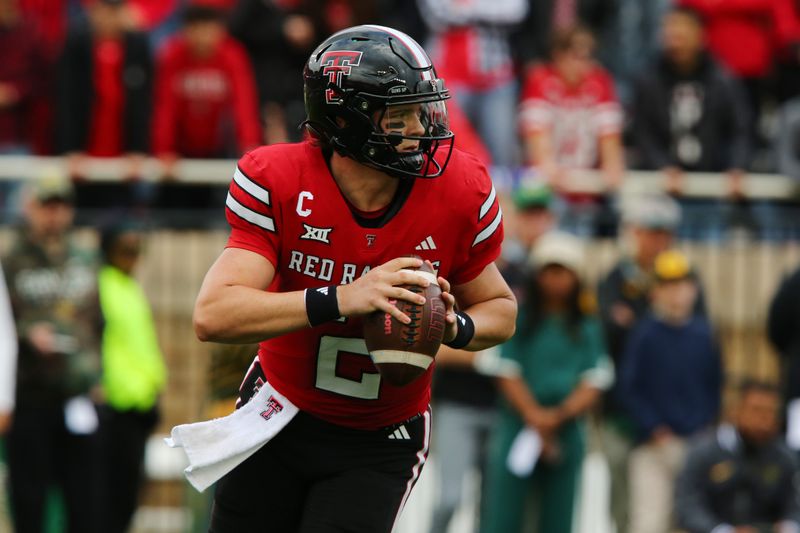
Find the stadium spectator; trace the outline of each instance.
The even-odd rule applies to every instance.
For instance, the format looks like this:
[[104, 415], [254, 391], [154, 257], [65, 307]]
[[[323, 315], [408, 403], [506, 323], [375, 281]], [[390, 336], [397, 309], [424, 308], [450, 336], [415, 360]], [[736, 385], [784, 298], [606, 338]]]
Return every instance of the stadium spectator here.
[[[17, 154], [29, 154], [34, 150], [31, 126], [31, 108], [36, 97], [38, 83], [46, 73], [44, 57], [44, 45], [33, 24], [24, 18], [16, 0], [0, 0], [0, 50], [3, 50], [3, 59], [0, 63], [0, 155]], [[17, 214], [19, 183], [4, 181], [0, 186], [0, 220], [8, 220]]]
[[24, 18], [17, 5], [17, 0], [0, 0], [0, 49], [4, 50], [3, 60], [0, 64], [0, 154], [17, 153], [31, 153], [28, 125], [30, 101], [36, 87], [36, 83], [43, 71], [43, 47], [40, 37], [31, 23]]
[[[100, 210], [104, 211], [141, 202], [146, 185], [136, 180], [140, 175], [145, 153], [149, 150], [149, 123], [152, 95], [152, 59], [147, 37], [144, 33], [129, 30], [125, 12], [125, 0], [88, 0], [85, 5], [88, 22], [77, 20], [71, 23], [63, 51], [56, 66], [54, 103], [55, 107], [54, 135], [56, 152], [66, 155], [68, 174], [76, 180], [76, 205], [79, 214]], [[125, 184], [88, 182], [81, 179], [86, 172], [86, 157], [124, 157]]]
[[540, 180], [523, 178], [511, 195], [514, 210], [505, 221], [508, 231], [508, 236], [503, 244], [503, 250], [500, 260], [500, 271], [513, 291], [519, 304], [524, 303], [530, 272], [530, 254], [538, 239], [553, 230], [556, 222], [554, 213], [551, 208], [553, 197], [551, 188]]
[[717, 0], [679, 0], [679, 5], [694, 9], [703, 17], [709, 49], [720, 62], [737, 78], [741, 80], [747, 96], [745, 103], [751, 117], [751, 142], [761, 143], [763, 136], [759, 130], [765, 102], [773, 100], [776, 92], [771, 82], [776, 60], [783, 52], [791, 53], [791, 49], [800, 43], [800, 23], [794, 0], [738, 0], [734, 2], [721, 2]]
[[517, 85], [514, 75], [509, 40], [510, 31], [523, 20], [528, 10], [528, 1], [522, 0], [418, 0], [419, 9], [431, 32], [429, 47], [435, 64], [439, 66], [438, 75], [447, 80], [448, 86], [488, 148], [495, 166], [510, 166], [518, 161], [518, 144], [513, 128], [508, 126], [515, 122], [515, 105], [517, 98]]
[[314, 45], [327, 35], [324, 27], [323, 12], [319, 9], [321, 2], [305, 1], [291, 2], [287, 1], [265, 2], [261, 0], [243, 0], [238, 2], [231, 15], [230, 31], [246, 48], [253, 65], [262, 116], [265, 122], [265, 140], [267, 144], [299, 140], [301, 135], [300, 123], [305, 119], [302, 85], [295, 82], [302, 77], [302, 68]]
[[684, 8], [673, 8], [664, 19], [662, 29], [663, 51], [658, 61], [637, 80], [632, 111], [634, 138], [641, 157], [640, 169], [663, 169], [668, 175], [670, 192], [679, 194], [683, 188], [683, 171], [727, 172], [730, 177], [730, 195], [740, 194], [742, 172], [748, 167], [750, 145], [747, 133], [749, 115], [738, 83], [729, 77], [705, 50], [702, 22], [695, 12]]
[[100, 479], [98, 417], [93, 400], [100, 374], [99, 344], [101, 327], [94, 256], [77, 245], [68, 234], [72, 224], [74, 191], [69, 181], [58, 176], [46, 176], [33, 185], [25, 207], [26, 223], [17, 233], [15, 242], [3, 260], [19, 341], [16, 399], [11, 426], [6, 439], [9, 471], [11, 506], [17, 533], [42, 532], [46, 494], [53, 483], [61, 489], [67, 512], [67, 531], [72, 532], [103, 532], [99, 525]]
[[[179, 18], [180, 4], [179, 0], [127, 0], [125, 8], [125, 17], [128, 27], [135, 30], [145, 32], [148, 37], [151, 47], [154, 51], [158, 51], [165, 40], [171, 36], [179, 27]], [[217, 0], [224, 5], [231, 4], [236, 0]]]
[[675, 0], [652, 0], [645, 2], [638, 0], [619, 0], [614, 25], [618, 30], [618, 35], [610, 54], [602, 58], [614, 75], [620, 100], [625, 107], [629, 110], [633, 96], [633, 81], [657, 56], [660, 46], [658, 32], [663, 16], [673, 4]]
[[179, 157], [204, 158], [234, 157], [260, 144], [261, 134], [257, 108], [256, 87], [251, 66], [243, 47], [227, 34], [225, 26], [225, 11], [199, 0], [186, 7], [182, 32], [166, 44], [158, 60], [154, 117], [152, 127], [153, 151], [169, 166]]
[[[438, 494], [429, 529], [430, 533], [446, 532], [456, 511], [464, 502], [464, 481], [470, 473], [478, 471], [481, 488], [485, 488], [489, 442], [496, 426], [497, 414], [497, 394], [495, 378], [517, 373], [517, 364], [500, 358], [498, 349], [494, 348], [480, 352], [469, 352], [441, 347], [436, 358], [436, 370], [432, 391], [437, 420], [431, 439], [438, 477]], [[478, 505], [472, 523], [472, 531], [479, 531], [480, 517]]]
[[[686, 8], [673, 8], [664, 19], [662, 30], [663, 52], [657, 62], [637, 80], [632, 111], [633, 135], [640, 159], [638, 168], [662, 170], [667, 174], [667, 189], [672, 195], [683, 196], [685, 171], [706, 172], [724, 172], [727, 176], [727, 197], [738, 202], [743, 200], [743, 177], [750, 161], [751, 147], [749, 130], [750, 114], [739, 83], [730, 77], [705, 50], [702, 22], [696, 12]], [[693, 237], [718, 237], [725, 229], [733, 207], [704, 200], [692, 200], [683, 198], [681, 203], [684, 210], [682, 233]]]
[[[680, 218], [680, 209], [676, 202], [667, 196], [652, 195], [633, 198], [622, 207], [622, 228], [623, 244], [622, 257], [600, 283], [598, 291], [600, 310], [610, 354], [615, 367], [619, 368], [629, 334], [637, 322], [646, 316], [650, 307], [649, 293], [652, 286], [654, 261], [656, 257], [671, 246]], [[618, 531], [627, 531], [628, 515], [628, 457], [633, 447], [634, 438], [632, 424], [618, 400], [619, 386], [618, 382], [603, 398], [599, 436], [603, 453], [609, 465], [611, 476], [611, 511]]]
[[71, 28], [58, 67], [56, 114], [56, 134], [58, 151], [67, 154], [70, 159], [70, 172], [74, 177], [82, 174], [83, 155], [102, 157], [130, 156], [128, 174], [132, 177], [138, 176], [141, 156], [149, 150], [148, 123], [151, 109], [152, 63], [147, 37], [143, 34], [126, 30], [124, 15], [124, 0], [90, 0], [87, 7], [90, 23], [88, 27], [76, 26]]
[[670, 250], [660, 253], [655, 261], [654, 272], [656, 279], [652, 292], [652, 315], [639, 321], [626, 346], [621, 367], [621, 397], [634, 424], [639, 442], [630, 455], [629, 474], [630, 508], [630, 533], [665, 533], [670, 530], [672, 521], [674, 480], [685, 459], [686, 439], [715, 422], [719, 413], [721, 388], [721, 364], [719, 351], [710, 326], [706, 319], [695, 315], [694, 310], [698, 289], [694, 274], [686, 257], [678, 251]]
[[611, 58], [607, 53], [616, 50], [613, 46], [606, 48], [605, 43], [613, 41], [618, 9], [617, 1], [597, 0], [528, 0], [529, 6], [528, 14], [521, 26], [512, 37], [517, 60], [527, 69], [549, 60], [554, 32], [577, 25], [585, 25], [596, 35], [600, 37], [601, 45], [600, 55], [604, 61]]
[[111, 533], [123, 533], [127, 531], [136, 508], [142, 480], [145, 445], [159, 418], [158, 399], [166, 380], [166, 369], [163, 361], [149, 304], [141, 288], [133, 276], [141, 250], [143, 237], [137, 228], [129, 223], [119, 222], [104, 229], [101, 236], [101, 249], [104, 263], [99, 273], [98, 284], [101, 309], [104, 321], [102, 345], [102, 384], [105, 397], [104, 424], [104, 469], [107, 518], [104, 531]]
[[751, 533], [762, 532], [789, 533], [800, 531], [800, 495], [797, 484], [798, 467], [797, 458], [779, 438], [780, 396], [777, 389], [769, 384], [747, 381], [740, 387], [740, 395], [733, 422], [720, 425], [716, 432], [710, 433], [691, 445], [686, 464], [678, 478], [676, 494], [676, 512], [680, 527], [690, 533]]
[[[580, 241], [572, 235], [554, 232], [541, 237], [532, 252], [532, 270], [529, 280], [529, 295], [518, 319], [517, 334], [502, 347], [502, 357], [516, 361], [522, 369], [518, 376], [499, 379], [500, 388], [506, 399], [492, 446], [482, 527], [484, 533], [518, 533], [529, 530], [553, 533], [571, 533], [574, 502], [585, 448], [583, 416], [613, 379], [599, 321], [586, 309], [581, 276], [585, 259]], [[543, 443], [539, 460], [531, 474], [512, 473], [507, 466], [508, 456], [517, 435], [526, 427], [537, 431]], [[536, 527], [523, 527], [527, 496], [533, 489], [537, 499]]]
[[[259, 119], [257, 90], [251, 65], [244, 48], [227, 33], [225, 22], [226, 12], [207, 0], [199, 0], [189, 4], [183, 13], [183, 30], [165, 45], [158, 59], [152, 136], [153, 150], [163, 163], [165, 176], [171, 177], [178, 158], [234, 158], [260, 144], [262, 132]], [[157, 204], [160, 209], [174, 210], [208, 208], [224, 203], [224, 188], [216, 186], [186, 186], [168, 181], [160, 184]], [[171, 221], [175, 224], [197, 224], [193, 216], [186, 220], [180, 215]]]
[[621, 140], [622, 114], [614, 92], [613, 82], [609, 74], [593, 60], [595, 40], [590, 31], [580, 26], [574, 26], [555, 32], [550, 63], [534, 68], [526, 78], [522, 95], [520, 122], [523, 137], [526, 163], [535, 166], [554, 188], [563, 192], [568, 208], [561, 218], [562, 225], [577, 233], [588, 236], [594, 233], [595, 224], [608, 214], [603, 212], [601, 195], [569, 192], [570, 178], [581, 170], [599, 168], [605, 189], [614, 190], [622, 183], [624, 164]]

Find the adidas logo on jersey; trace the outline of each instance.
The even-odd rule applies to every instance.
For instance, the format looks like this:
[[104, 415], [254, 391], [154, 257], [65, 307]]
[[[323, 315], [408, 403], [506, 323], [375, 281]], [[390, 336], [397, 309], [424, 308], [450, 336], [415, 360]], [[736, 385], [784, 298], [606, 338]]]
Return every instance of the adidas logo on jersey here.
[[393, 440], [410, 440], [411, 438], [405, 426], [406, 425], [401, 425], [391, 434], [388, 437], [388, 439]]
[[414, 248], [417, 250], [436, 250], [437, 248], [431, 236], [429, 235], [418, 245]]

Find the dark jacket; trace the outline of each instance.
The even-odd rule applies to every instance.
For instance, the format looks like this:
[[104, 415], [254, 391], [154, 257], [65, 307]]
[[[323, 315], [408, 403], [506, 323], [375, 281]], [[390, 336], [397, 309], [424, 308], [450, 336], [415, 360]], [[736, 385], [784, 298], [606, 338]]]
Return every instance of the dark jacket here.
[[639, 322], [631, 335], [623, 356], [620, 372], [620, 396], [643, 441], [649, 439], [654, 429], [664, 425], [679, 436], [690, 436], [716, 422], [719, 413], [722, 375], [719, 350], [710, 325], [706, 319], [694, 316], [685, 324], [677, 326], [666, 323], [650, 315]]
[[751, 150], [748, 106], [738, 82], [732, 78], [708, 55], [704, 54], [695, 70], [687, 74], [679, 74], [665, 57], [661, 57], [654, 66], [637, 80], [634, 89], [633, 116], [633, 135], [641, 159], [639, 167], [643, 169], [658, 169], [672, 165], [688, 171], [720, 172], [732, 169], [747, 169]]
[[[93, 36], [88, 30], [76, 30], [69, 34], [58, 65], [56, 107], [56, 148], [61, 153], [85, 150], [88, 141], [93, 95], [94, 76], [93, 71]], [[147, 37], [144, 33], [131, 32], [124, 35], [124, 51], [123, 82], [125, 89], [125, 109], [122, 124], [122, 144], [124, 152], [148, 152], [149, 120], [151, 112], [153, 65]]]
[[795, 477], [798, 472], [797, 461], [791, 451], [778, 439], [760, 449], [752, 450], [747, 448], [733, 426], [721, 425], [716, 432], [705, 435], [691, 446], [686, 464], [677, 481], [676, 488], [676, 513], [679, 526], [691, 533], [709, 533], [719, 525], [764, 527], [784, 520], [796, 522], [800, 527], [800, 505]]

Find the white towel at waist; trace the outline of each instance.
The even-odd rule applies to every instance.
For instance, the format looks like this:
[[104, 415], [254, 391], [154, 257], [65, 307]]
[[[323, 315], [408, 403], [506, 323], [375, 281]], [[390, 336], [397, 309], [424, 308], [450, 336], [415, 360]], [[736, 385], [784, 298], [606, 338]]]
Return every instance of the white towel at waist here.
[[282, 430], [294, 417], [298, 412], [298, 408], [285, 397], [276, 391], [269, 383], [264, 383], [249, 402], [228, 416], [211, 420], [189, 424], [178, 425], [172, 429], [171, 438], [164, 439], [169, 447], [182, 447], [187, 456], [189, 465], [184, 471], [189, 482], [199, 491], [203, 491], [252, 455]]

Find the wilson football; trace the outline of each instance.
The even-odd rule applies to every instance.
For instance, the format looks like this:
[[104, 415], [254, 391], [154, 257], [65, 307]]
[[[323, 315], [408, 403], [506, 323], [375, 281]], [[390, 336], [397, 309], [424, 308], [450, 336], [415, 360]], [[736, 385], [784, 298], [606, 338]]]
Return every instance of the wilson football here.
[[402, 287], [425, 297], [426, 301], [421, 305], [402, 300], [392, 302], [412, 320], [408, 325], [398, 321], [388, 313], [377, 311], [364, 317], [363, 330], [366, 346], [374, 363], [384, 380], [395, 386], [405, 386], [424, 374], [434, 359], [442, 342], [445, 326], [445, 307], [435, 273], [429, 264], [425, 263], [418, 269], [408, 269], [428, 278], [431, 284], [426, 288], [416, 285], [403, 285]]

